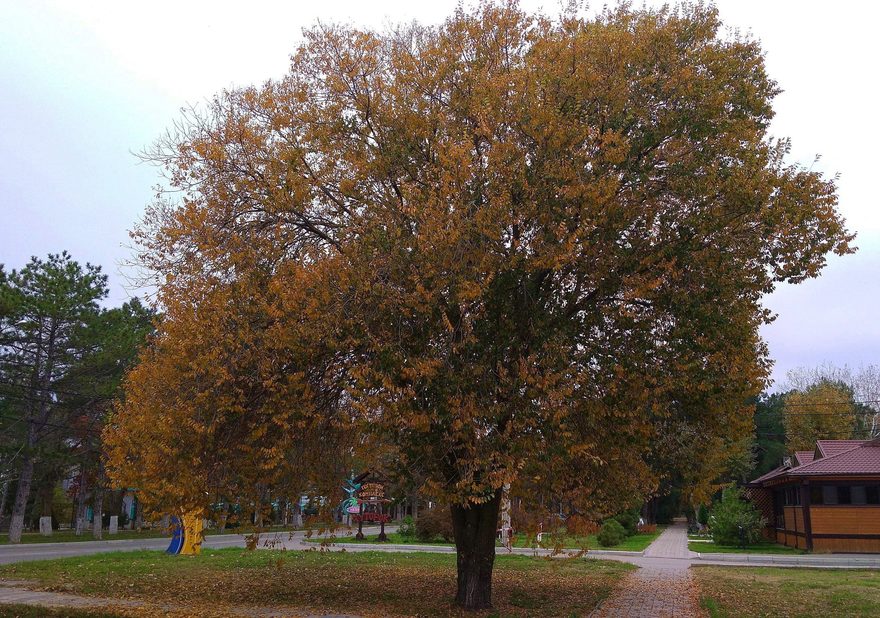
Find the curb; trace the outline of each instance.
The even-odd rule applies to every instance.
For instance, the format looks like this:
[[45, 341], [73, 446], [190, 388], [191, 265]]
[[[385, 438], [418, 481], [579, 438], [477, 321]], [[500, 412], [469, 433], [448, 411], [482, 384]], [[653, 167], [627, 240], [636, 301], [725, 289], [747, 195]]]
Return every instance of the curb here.
[[[355, 546], [369, 549], [403, 551], [425, 551], [439, 553], [450, 553], [455, 552], [455, 545], [433, 544], [396, 544], [362, 543], [337, 543], [331, 542], [326, 545], [336, 548], [343, 548], [347, 546]], [[506, 552], [504, 547], [496, 547], [496, 555], [507, 555], [511, 554], [526, 555], [552, 555], [555, 550], [547, 548], [531, 548], [515, 547], [512, 552]], [[645, 555], [644, 551], [602, 550], [595, 550], [589, 549], [584, 552], [584, 557], [608, 555], [641, 557]], [[561, 555], [571, 551], [575, 553], [581, 551], [577, 548], [563, 548], [557, 553]], [[322, 541], [311, 539], [303, 539], [306, 544], [320, 545]]]
[[763, 565], [769, 564], [774, 565], [790, 565], [805, 566], [861, 568], [880, 569], [880, 557], [869, 557], [861, 558], [855, 557], [837, 558], [833, 557], [772, 555], [756, 554], [709, 553], [697, 553], [695, 560], [718, 562], [726, 562], [738, 564], [750, 564], [759, 563]]

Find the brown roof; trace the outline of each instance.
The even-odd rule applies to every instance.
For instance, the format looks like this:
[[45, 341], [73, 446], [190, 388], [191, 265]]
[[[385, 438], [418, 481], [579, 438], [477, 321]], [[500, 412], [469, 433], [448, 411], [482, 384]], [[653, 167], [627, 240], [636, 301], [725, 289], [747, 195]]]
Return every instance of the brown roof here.
[[764, 481], [774, 478], [783, 474], [791, 468], [791, 467], [783, 465], [755, 479], [748, 484], [751, 485], [758, 484]]
[[880, 474], [880, 442], [867, 441], [845, 441], [852, 443], [849, 445], [837, 444], [823, 451], [834, 453], [792, 469], [788, 473], [795, 475], [842, 474], [862, 475], [867, 474]]
[[752, 481], [749, 485], [758, 484], [781, 476], [852, 475], [880, 475], [880, 437], [872, 440], [817, 440], [817, 449], [822, 457], [814, 458], [814, 453], [807, 451], [797, 451], [792, 466], [782, 466]]
[[796, 451], [795, 455], [798, 465], [803, 465], [812, 462], [814, 458], [814, 451]]
[[847, 451], [864, 443], [864, 440], [818, 440], [817, 443], [818, 449], [824, 458], [835, 455], [841, 452]]

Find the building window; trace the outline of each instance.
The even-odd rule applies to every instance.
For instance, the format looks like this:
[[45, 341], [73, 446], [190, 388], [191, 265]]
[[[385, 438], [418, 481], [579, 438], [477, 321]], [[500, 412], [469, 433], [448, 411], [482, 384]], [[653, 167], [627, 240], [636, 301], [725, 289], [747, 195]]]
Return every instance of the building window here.
[[850, 489], [851, 499], [851, 503], [855, 505], [866, 505], [866, 491], [864, 486], [852, 486]]
[[[810, 499], [811, 505], [880, 505], [880, 485], [842, 485], [838, 486], [830, 485], [811, 485], [810, 490]], [[788, 495], [786, 503], [788, 504]]]
[[796, 486], [797, 487], [789, 487], [784, 490], [784, 502], [785, 506], [798, 506], [801, 504], [800, 491], [800, 487]]
[[822, 486], [823, 495], [823, 499], [822, 503], [826, 505], [833, 505], [838, 504], [837, 486]]

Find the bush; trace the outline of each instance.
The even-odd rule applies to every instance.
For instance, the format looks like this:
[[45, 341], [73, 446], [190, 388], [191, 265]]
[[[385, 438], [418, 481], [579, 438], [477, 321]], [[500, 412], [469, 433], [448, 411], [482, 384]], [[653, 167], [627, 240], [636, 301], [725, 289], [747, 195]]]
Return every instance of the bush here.
[[447, 542], [454, 539], [451, 515], [448, 508], [439, 506], [419, 513], [418, 519], [415, 523], [415, 528], [416, 536], [419, 540], [424, 542], [437, 540], [439, 538]]
[[638, 523], [640, 519], [640, 514], [638, 509], [631, 509], [617, 514], [614, 518], [624, 529], [627, 536], [634, 535], [637, 531]]
[[414, 519], [410, 516], [405, 516], [401, 522], [398, 528], [398, 533], [401, 537], [405, 539], [409, 539], [413, 538], [416, 534], [416, 529]]
[[624, 527], [615, 519], [610, 519], [603, 524], [597, 536], [599, 544], [604, 547], [610, 547], [620, 544], [627, 536]]
[[707, 526], [709, 519], [709, 513], [707, 507], [702, 504], [698, 507], [696, 518], [698, 523], [702, 526]]
[[742, 500], [741, 492], [738, 488], [732, 487], [724, 490], [721, 501], [712, 508], [709, 517], [710, 532], [714, 543], [721, 545], [739, 545], [742, 541], [746, 544], [754, 544], [762, 538], [762, 530], [766, 523], [752, 503]]

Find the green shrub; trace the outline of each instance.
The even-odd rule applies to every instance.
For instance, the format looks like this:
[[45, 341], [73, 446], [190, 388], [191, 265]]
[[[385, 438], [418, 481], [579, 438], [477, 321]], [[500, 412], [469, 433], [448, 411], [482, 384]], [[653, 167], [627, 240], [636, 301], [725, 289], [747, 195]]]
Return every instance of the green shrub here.
[[602, 526], [597, 536], [599, 544], [604, 547], [609, 547], [618, 545], [627, 537], [626, 532], [623, 526], [615, 519], [608, 519]]
[[412, 516], [405, 516], [401, 522], [398, 528], [398, 533], [402, 538], [406, 539], [410, 539], [416, 535], [416, 530], [415, 523]]
[[709, 519], [709, 511], [705, 505], [701, 504], [698, 508], [696, 518], [698, 523], [703, 526], [707, 526]]
[[760, 540], [766, 522], [752, 503], [742, 500], [740, 488], [732, 487], [724, 490], [721, 501], [714, 506], [709, 515], [710, 532], [714, 543], [721, 545], [739, 545], [742, 541], [746, 544], [754, 544]]
[[419, 517], [415, 524], [416, 537], [421, 541], [433, 541], [439, 539], [448, 542], [454, 539], [451, 515], [448, 507], [438, 506], [419, 513]]
[[630, 536], [636, 534], [639, 520], [640, 518], [640, 514], [638, 509], [629, 509], [631, 510], [624, 511], [614, 516], [614, 519], [624, 528], [626, 536]]

